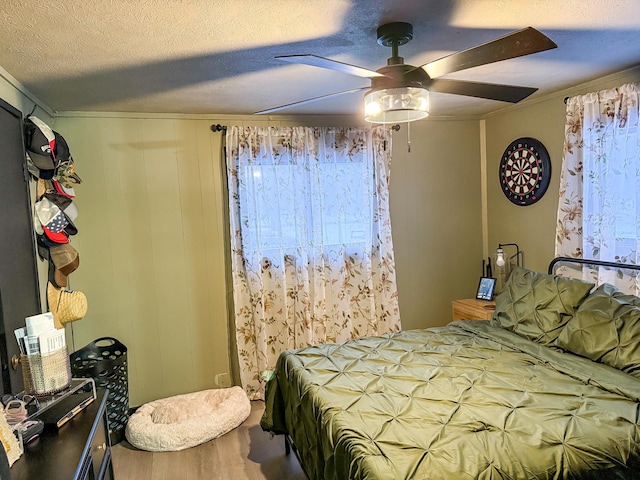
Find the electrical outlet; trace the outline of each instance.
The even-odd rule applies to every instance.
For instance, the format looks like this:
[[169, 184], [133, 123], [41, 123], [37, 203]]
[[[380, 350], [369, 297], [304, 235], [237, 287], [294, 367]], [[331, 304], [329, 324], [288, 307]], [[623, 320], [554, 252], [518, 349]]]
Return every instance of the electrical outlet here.
[[227, 388], [231, 386], [230, 381], [229, 374], [227, 373], [219, 373], [221, 374], [216, 374], [214, 377], [214, 385], [218, 388]]

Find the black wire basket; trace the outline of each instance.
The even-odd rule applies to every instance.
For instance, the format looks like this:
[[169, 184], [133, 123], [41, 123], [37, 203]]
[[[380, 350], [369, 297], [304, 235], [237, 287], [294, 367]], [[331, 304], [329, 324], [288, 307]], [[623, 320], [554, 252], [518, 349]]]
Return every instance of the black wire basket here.
[[71, 371], [74, 378], [93, 378], [98, 389], [108, 388], [107, 411], [111, 444], [115, 445], [123, 440], [125, 429], [129, 416], [128, 376], [127, 355], [127, 347], [115, 338], [107, 337], [101, 337], [79, 350], [70, 355]]

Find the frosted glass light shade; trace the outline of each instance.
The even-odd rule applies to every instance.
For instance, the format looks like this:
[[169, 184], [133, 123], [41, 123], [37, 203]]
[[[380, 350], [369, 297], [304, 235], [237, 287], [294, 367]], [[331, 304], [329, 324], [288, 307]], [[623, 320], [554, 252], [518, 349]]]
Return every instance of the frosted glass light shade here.
[[370, 91], [364, 96], [365, 108], [365, 120], [374, 123], [398, 123], [409, 122], [422, 119], [429, 115], [429, 93], [425, 88], [407, 87], [393, 88]]

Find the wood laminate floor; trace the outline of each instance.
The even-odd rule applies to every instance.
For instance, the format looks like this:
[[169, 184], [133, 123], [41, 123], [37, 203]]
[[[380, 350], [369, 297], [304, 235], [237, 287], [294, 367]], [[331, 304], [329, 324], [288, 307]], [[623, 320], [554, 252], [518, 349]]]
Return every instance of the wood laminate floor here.
[[112, 451], [115, 479], [120, 480], [245, 480], [307, 480], [293, 452], [285, 456], [283, 436], [272, 437], [260, 428], [259, 423], [264, 407], [263, 401], [253, 401], [251, 414], [241, 426], [218, 438], [196, 447], [177, 452], [156, 453], [138, 450], [130, 445], [126, 440], [113, 447]]

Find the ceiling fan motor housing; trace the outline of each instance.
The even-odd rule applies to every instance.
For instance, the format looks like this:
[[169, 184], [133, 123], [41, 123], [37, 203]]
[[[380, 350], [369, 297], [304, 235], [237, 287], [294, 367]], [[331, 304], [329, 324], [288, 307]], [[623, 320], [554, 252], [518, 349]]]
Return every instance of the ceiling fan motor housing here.
[[389, 88], [411, 87], [422, 88], [426, 88], [430, 80], [429, 76], [423, 69], [414, 67], [415, 66], [404, 64], [396, 64], [383, 67], [376, 71], [384, 76], [371, 78], [371, 90], [377, 90]]
[[402, 22], [394, 22], [382, 25], [377, 30], [377, 42], [381, 45], [392, 48], [392, 55], [387, 61], [387, 66], [381, 68], [376, 71], [384, 76], [371, 78], [371, 91], [392, 88], [410, 87], [425, 88], [430, 79], [427, 73], [422, 69], [410, 65], [404, 64], [404, 59], [398, 55], [398, 47], [407, 43], [413, 38], [413, 28], [410, 23]]

